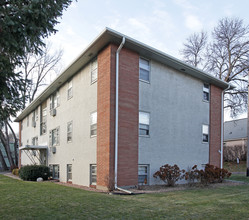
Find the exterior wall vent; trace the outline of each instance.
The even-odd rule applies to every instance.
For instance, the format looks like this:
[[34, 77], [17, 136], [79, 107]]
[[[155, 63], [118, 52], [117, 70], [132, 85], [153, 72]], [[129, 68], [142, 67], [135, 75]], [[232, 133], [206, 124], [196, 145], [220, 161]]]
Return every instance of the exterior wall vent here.
[[55, 154], [56, 152], [56, 147], [52, 147], [52, 153]]

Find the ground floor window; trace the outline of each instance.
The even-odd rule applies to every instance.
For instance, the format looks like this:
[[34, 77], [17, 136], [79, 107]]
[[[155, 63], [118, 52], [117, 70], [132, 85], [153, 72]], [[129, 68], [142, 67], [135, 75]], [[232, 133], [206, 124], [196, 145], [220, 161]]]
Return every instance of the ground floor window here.
[[72, 182], [72, 164], [67, 164], [67, 180], [68, 182]]
[[59, 165], [49, 165], [50, 170], [52, 178], [55, 179], [59, 179], [60, 175], [59, 177], [59, 171], [60, 173], [59, 169]]
[[90, 185], [96, 185], [97, 177], [97, 168], [96, 164], [91, 164], [90, 167]]
[[138, 184], [141, 185], [147, 185], [148, 183], [148, 175], [149, 165], [138, 165]]

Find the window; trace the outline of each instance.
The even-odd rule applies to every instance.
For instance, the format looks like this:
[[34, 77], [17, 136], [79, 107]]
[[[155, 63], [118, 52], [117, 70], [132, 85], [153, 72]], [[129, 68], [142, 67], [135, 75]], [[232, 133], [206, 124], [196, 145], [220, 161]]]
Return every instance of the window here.
[[59, 145], [59, 127], [57, 127], [57, 128], [50, 131], [49, 134], [49, 145], [51, 146], [55, 146]]
[[40, 134], [42, 135], [46, 133], [47, 129], [47, 105], [46, 101], [42, 104], [41, 111], [41, 119], [40, 130]]
[[58, 107], [59, 105], [59, 92], [58, 91], [56, 92], [52, 95], [50, 97], [50, 110], [51, 110]]
[[138, 165], [138, 184], [143, 185], [149, 184], [148, 183], [148, 166], [150, 165]]
[[67, 142], [72, 142], [72, 138], [73, 126], [73, 122], [71, 121], [72, 122], [68, 122], [67, 125]]
[[209, 101], [209, 85], [208, 84], [204, 84], [203, 87], [203, 100], [205, 101]]
[[72, 98], [73, 94], [73, 89], [72, 80], [68, 82], [68, 89], [67, 93], [68, 99]]
[[50, 171], [51, 174], [53, 179], [59, 179], [60, 175], [59, 174], [60, 169], [59, 171], [59, 165], [49, 165]]
[[97, 177], [97, 168], [96, 164], [91, 164], [90, 167], [90, 185], [96, 185]]
[[92, 61], [91, 66], [91, 83], [93, 83], [97, 81], [98, 73], [98, 67], [97, 58], [96, 58]]
[[149, 134], [149, 128], [150, 118], [150, 114], [146, 112], [139, 112], [139, 135], [146, 136], [150, 135]]
[[148, 60], [141, 58], [139, 60], [139, 79], [144, 81], [149, 82], [150, 80], [150, 64]]
[[202, 130], [203, 138], [203, 142], [208, 142], [209, 140], [209, 126], [207, 125], [202, 125]]
[[91, 136], [96, 136], [97, 134], [97, 112], [93, 112], [92, 114], [91, 112], [90, 119], [90, 136], [93, 137]]
[[72, 182], [72, 164], [67, 164], [67, 180], [68, 182]]
[[32, 145], [37, 146], [38, 144], [38, 137], [36, 136], [37, 137], [33, 137], [32, 140]]

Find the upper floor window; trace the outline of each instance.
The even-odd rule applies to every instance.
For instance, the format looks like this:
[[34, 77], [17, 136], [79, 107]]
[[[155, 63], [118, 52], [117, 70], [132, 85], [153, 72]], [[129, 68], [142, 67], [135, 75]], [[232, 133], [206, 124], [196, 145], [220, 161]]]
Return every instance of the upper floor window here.
[[52, 130], [50, 130], [49, 135], [49, 144], [50, 146], [54, 146], [59, 145], [59, 127], [56, 128]]
[[149, 134], [149, 130], [150, 118], [150, 114], [146, 112], [139, 112], [139, 135], [148, 136]]
[[38, 137], [36, 136], [37, 137], [33, 137], [32, 140], [32, 145], [36, 146], [37, 144], [38, 146]]
[[90, 119], [90, 136], [93, 137], [91, 136], [96, 136], [97, 134], [97, 112], [93, 112], [92, 114], [91, 112]]
[[91, 83], [93, 83], [97, 81], [98, 75], [98, 67], [97, 58], [95, 58], [91, 63]]
[[141, 58], [139, 60], [139, 79], [147, 82], [150, 82], [150, 62], [148, 60]]
[[209, 101], [210, 97], [209, 96], [209, 85], [204, 83], [203, 88], [203, 100], [208, 101]]
[[203, 142], [209, 142], [209, 126], [207, 125], [202, 125], [202, 130]]
[[41, 135], [46, 133], [47, 129], [47, 103], [46, 101], [42, 104], [41, 109], [41, 120], [40, 129], [40, 133]]
[[58, 91], [56, 92], [50, 96], [50, 110], [57, 108], [59, 105], [59, 92]]
[[68, 83], [68, 88], [67, 93], [68, 99], [72, 98], [73, 94], [73, 86], [72, 81], [71, 79]]
[[67, 125], [67, 142], [72, 142], [72, 138], [73, 126], [73, 122], [71, 121], [72, 122], [68, 122]]

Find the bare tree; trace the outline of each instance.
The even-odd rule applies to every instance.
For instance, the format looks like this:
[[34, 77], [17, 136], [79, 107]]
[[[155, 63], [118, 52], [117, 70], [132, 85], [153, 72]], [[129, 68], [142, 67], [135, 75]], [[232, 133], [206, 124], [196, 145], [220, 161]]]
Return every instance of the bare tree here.
[[207, 33], [203, 31], [199, 33], [195, 33], [191, 35], [190, 36], [190, 37], [186, 39], [186, 43], [184, 43], [184, 49], [179, 52], [182, 54], [182, 55], [185, 62], [196, 67], [199, 67], [204, 59], [205, 53], [204, 53], [207, 42]]
[[[38, 55], [33, 54], [29, 53], [22, 61], [23, 67], [17, 71], [21, 71], [23, 74], [23, 79], [25, 80], [24, 89], [21, 95], [22, 95], [23, 105], [23, 109], [26, 107], [27, 101], [30, 102], [34, 99], [40, 88], [46, 85], [48, 80], [48, 76], [52, 75], [57, 76], [60, 68], [60, 62], [63, 53], [62, 50], [55, 51], [54, 53], [51, 53], [51, 48], [49, 43], [45, 47], [42, 53]], [[0, 131], [0, 141], [5, 149], [0, 149], [0, 162], [2, 165], [3, 169], [7, 169], [7, 167], [3, 157], [1, 150], [5, 150], [11, 168], [17, 167], [18, 163], [17, 148], [18, 150], [18, 140], [14, 131], [10, 123], [10, 119], [1, 122]], [[12, 136], [14, 140], [14, 150], [13, 154], [11, 153], [10, 144], [10, 136]]]
[[27, 103], [28, 102], [24, 102], [26, 97], [29, 103], [33, 101], [36, 95], [40, 88], [45, 86], [46, 84], [47, 86], [47, 77], [50, 75], [58, 75], [59, 69], [59, 61], [60, 61], [63, 54], [62, 50], [55, 51], [54, 53], [51, 53], [51, 44], [47, 44], [44, 49], [42, 53], [37, 55], [33, 54], [29, 54], [24, 58], [22, 62], [23, 66], [22, 67], [23, 77], [26, 83], [24, 92], [22, 93], [23, 101], [23, 108], [25, 108]]
[[[188, 49], [184, 44], [184, 50], [183, 51], [187, 49], [191, 55], [183, 57], [189, 63], [196, 66], [200, 63], [195, 63], [193, 57], [197, 56], [196, 61], [203, 59], [202, 53], [206, 50], [206, 54], [204, 62], [204, 69], [219, 78], [234, 85], [237, 88], [225, 92], [225, 108], [229, 109], [232, 116], [239, 114], [247, 109], [247, 78], [249, 67], [249, 26], [243, 25], [243, 20], [236, 18], [222, 18], [212, 32], [212, 41], [204, 47], [199, 47], [202, 52], [196, 53], [195, 46], [199, 44], [200, 38], [195, 37], [190, 39], [197, 42], [192, 44], [192, 50]], [[186, 44], [191, 48], [191, 44]]]

